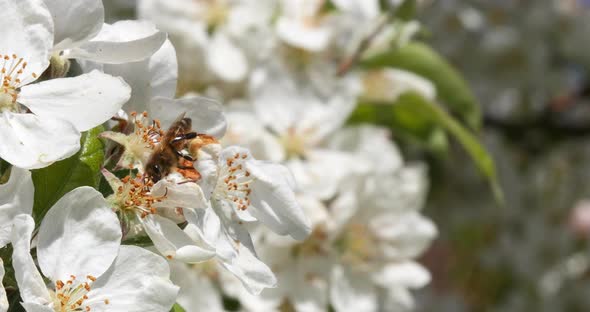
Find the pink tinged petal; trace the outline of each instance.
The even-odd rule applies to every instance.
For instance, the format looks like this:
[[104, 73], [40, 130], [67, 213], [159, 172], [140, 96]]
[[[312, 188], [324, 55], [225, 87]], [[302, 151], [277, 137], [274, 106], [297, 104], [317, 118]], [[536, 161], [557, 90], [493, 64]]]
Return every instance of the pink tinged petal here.
[[155, 98], [148, 104], [148, 111], [150, 115], [160, 120], [164, 128], [168, 127], [182, 112], [186, 113], [186, 117], [192, 118], [192, 130], [198, 133], [211, 135], [215, 137], [220, 138], [224, 135], [227, 127], [227, 123], [223, 112], [223, 108], [220, 103], [211, 99], [197, 96], [192, 96], [179, 99], [172, 99], [160, 97]]
[[377, 300], [377, 290], [375, 287], [364, 273], [355, 273], [341, 266], [337, 266], [332, 269], [330, 296], [330, 301], [335, 310], [339, 312], [368, 311], [378, 311]]
[[251, 214], [256, 218], [270, 227], [275, 233], [283, 235], [289, 235], [295, 239], [300, 240], [304, 240], [311, 232], [311, 222], [304, 214], [295, 197], [294, 190], [294, 184], [292, 176], [288, 169], [282, 165], [262, 161], [252, 160], [246, 163], [246, 170], [250, 173], [253, 178], [251, 189], [252, 209]]
[[97, 277], [107, 270], [117, 255], [122, 235], [119, 220], [100, 193], [90, 187], [79, 187], [64, 195], [48, 212], [44, 218], [39, 229], [39, 240], [37, 250], [39, 265], [43, 273], [49, 278], [54, 281], [60, 280], [64, 281], [69, 279], [71, 275], [82, 277], [89, 275]]
[[35, 72], [38, 78], [49, 65], [49, 55], [53, 42], [53, 34], [54, 28], [52, 19], [50, 13], [45, 5], [39, 0], [0, 0], [0, 27], [3, 31], [0, 37], [0, 54], [5, 55], [9, 55], [16, 54], [18, 58], [22, 58], [28, 64], [21, 75], [21, 80], [26, 77], [27, 83], [36, 80], [30, 76]]
[[170, 262], [171, 274], [171, 280], [180, 287], [177, 302], [183, 307], [186, 312], [198, 312], [202, 311], [215, 312], [224, 312], [222, 298], [220, 293], [207, 275], [202, 275], [196, 270], [189, 268], [186, 264], [173, 261]]
[[104, 8], [101, 0], [84, 0], [80, 1], [62, 0], [44, 0], [52, 16], [55, 28], [54, 51], [61, 51], [67, 49], [76, 47], [94, 37], [101, 30], [104, 20]]
[[4, 112], [0, 114], [0, 157], [13, 165], [17, 167], [29, 169], [36, 169], [48, 166], [55, 162], [69, 157], [76, 153], [80, 147], [80, 133], [72, 124], [64, 120], [49, 118], [42, 118], [33, 114], [16, 114], [9, 112]]
[[101, 63], [116, 64], [141, 61], [153, 55], [162, 45], [166, 40], [167, 36], [164, 32], [158, 31], [152, 23], [145, 21], [132, 21], [120, 21], [111, 25], [104, 24], [99, 34], [90, 41], [83, 44], [77, 48], [70, 51], [68, 57], [88, 60]]
[[34, 221], [30, 215], [18, 215], [14, 220], [14, 225], [12, 233], [12, 242], [13, 246], [12, 265], [15, 271], [15, 276], [19, 289], [21, 297], [24, 302], [34, 303], [44, 305], [52, 301], [49, 293], [41, 275], [38, 270], [30, 253], [31, 245], [31, 238], [33, 230], [35, 226]]
[[19, 95], [19, 102], [25, 105], [34, 113], [44, 118], [55, 118], [69, 121], [80, 131], [85, 131], [104, 123], [117, 113], [130, 97], [131, 89], [122, 78], [108, 75], [95, 70], [89, 73], [74, 77], [50, 80], [24, 87]]
[[205, 243], [194, 240], [172, 221], [157, 215], [149, 216], [142, 220], [146, 232], [160, 253], [169, 259], [173, 259], [188, 263], [196, 263], [208, 260], [215, 256], [215, 249]]
[[326, 48], [331, 40], [332, 34], [329, 28], [325, 27], [309, 27], [300, 21], [284, 17], [280, 17], [277, 22], [276, 27], [276, 31], [279, 38], [285, 42], [293, 46], [314, 52], [319, 52]]
[[[147, 59], [141, 61], [119, 64], [104, 64], [103, 71], [108, 74], [121, 77], [130, 85], [132, 90], [131, 97], [125, 105], [125, 110], [130, 111], [142, 112], [147, 110], [147, 104], [153, 98], [157, 96], [168, 98], [174, 98], [176, 91], [176, 86], [178, 74], [178, 68], [176, 52], [169, 40], [166, 40], [160, 49], [152, 56]], [[159, 116], [152, 116], [156, 118]]]
[[169, 311], [176, 300], [179, 288], [171, 283], [169, 278], [170, 274], [168, 263], [164, 258], [140, 247], [123, 245], [120, 249], [117, 257], [109, 269], [92, 284], [91, 291], [87, 294], [89, 298], [85, 303], [90, 307], [90, 311], [109, 312], [114, 311], [145, 312]]
[[207, 50], [206, 62], [210, 69], [221, 79], [228, 82], [239, 82], [245, 78], [248, 70], [248, 63], [246, 57], [239, 47], [234, 44], [228, 37], [221, 32], [216, 32]]
[[5, 274], [4, 265], [2, 260], [0, 257], [0, 312], [5, 312], [9, 309], [9, 304], [7, 298], [5, 289], [2, 283]]
[[7, 183], [0, 185], [0, 249], [9, 243], [12, 229], [12, 222], [15, 216], [22, 214], [31, 214], [33, 206], [33, 201], [34, 187], [30, 171], [16, 167], [11, 168], [11, 174]]

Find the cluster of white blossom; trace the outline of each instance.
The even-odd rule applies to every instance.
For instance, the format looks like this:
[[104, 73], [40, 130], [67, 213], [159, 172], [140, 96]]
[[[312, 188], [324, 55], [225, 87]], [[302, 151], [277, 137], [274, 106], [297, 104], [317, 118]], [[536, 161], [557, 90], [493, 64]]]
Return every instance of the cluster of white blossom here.
[[[8, 275], [16, 282], [0, 292], [0, 312], [23, 308], [27, 311], [169, 311], [177, 300], [179, 289], [170, 279], [170, 267], [182, 263], [214, 263], [235, 275], [252, 294], [277, 285], [275, 274], [257, 256], [248, 224], [255, 221], [264, 224], [275, 233], [303, 241], [311, 231], [311, 225], [296, 200], [292, 176], [284, 165], [255, 159], [247, 148], [233, 146], [225, 147], [219, 142], [226, 130], [226, 119], [218, 102], [197, 96], [174, 99], [177, 74], [176, 54], [166, 35], [148, 21], [121, 21], [111, 25], [104, 23], [104, 9], [101, 0], [0, 0], [0, 24], [4, 28], [0, 40], [2, 85], [0, 89], [0, 159], [11, 167], [2, 175], [8, 180], [0, 186], [0, 247], [2, 251], [12, 250], [11, 258], [4, 258], [0, 276]], [[113, 191], [98, 190], [88, 186], [77, 186], [58, 199], [48, 211], [36, 211], [35, 192], [42, 192], [49, 186], [34, 179], [35, 171], [81, 153], [81, 133], [104, 124], [112, 128], [100, 135], [106, 140], [107, 158], [101, 173]], [[149, 237], [151, 250], [132, 245]], [[65, 177], [77, 168], [62, 168]]]
[[[419, 28], [419, 24], [390, 18], [398, 1], [386, 1], [392, 9], [382, 10], [377, 0], [243, 0], [239, 1], [139, 0], [139, 16], [153, 21], [122, 21], [106, 25], [102, 0], [0, 0], [3, 34], [0, 38], [0, 164], [10, 164], [0, 177], [0, 233], [0, 251], [13, 250], [0, 269], [0, 276], [14, 281], [7, 290], [0, 286], [0, 312], [10, 311], [19, 305], [27, 311], [169, 311], [176, 302], [186, 311], [224, 311], [224, 297], [237, 298], [243, 311], [326, 311], [330, 306], [337, 311], [406, 311], [414, 306], [410, 290], [426, 285], [431, 276], [416, 260], [437, 233], [434, 224], [420, 214], [428, 185], [423, 165], [404, 163], [387, 130], [373, 126], [345, 126], [360, 96], [391, 101], [410, 89], [433, 99], [435, 90], [429, 81], [408, 72], [392, 69], [364, 72], [354, 66], [357, 59], [391, 45], [404, 45]], [[63, 176], [74, 175], [65, 160], [82, 153], [83, 134], [98, 127], [109, 127], [102, 134], [105, 159], [100, 172], [106, 187], [79, 186], [64, 194], [46, 211], [39, 211], [36, 192], [44, 192], [50, 182], [34, 180], [35, 171], [62, 162]], [[196, 91], [222, 99], [229, 104], [225, 108], [215, 101], [185, 91]], [[363, 50], [367, 36], [374, 37]], [[176, 99], [177, 89], [186, 95]]]
[[[182, 94], [201, 93], [222, 99], [227, 105], [228, 130], [221, 142], [249, 149], [256, 158], [281, 163], [293, 174], [293, 178], [282, 181], [295, 189], [295, 198], [311, 221], [311, 234], [290, 232], [292, 238], [279, 236], [287, 223], [263, 217], [253, 210], [239, 211], [238, 216], [250, 231], [258, 255], [277, 277], [276, 287], [266, 284], [251, 285], [240, 279], [245, 288], [232, 276], [220, 268], [224, 263], [209, 261], [194, 265], [172, 264], [172, 279], [180, 288], [178, 302], [187, 311], [224, 311], [224, 298], [236, 298], [244, 311], [328, 311], [328, 306], [337, 311], [408, 311], [415, 306], [410, 290], [422, 287], [431, 280], [428, 271], [415, 261], [429, 245], [438, 232], [432, 222], [420, 214], [428, 186], [424, 165], [404, 162], [387, 129], [367, 125], [345, 126], [360, 97], [391, 102], [407, 91], [415, 91], [429, 99], [435, 98], [435, 88], [429, 81], [410, 72], [389, 68], [367, 71], [354, 66], [358, 59], [387, 49], [393, 45], [405, 45], [420, 28], [417, 22], [392, 18], [392, 10], [402, 1], [390, 1], [391, 8], [381, 8], [378, 0], [221, 0], [201, 1], [179, 0], [138, 0], [138, 18], [149, 19], [168, 34], [177, 51], [180, 66], [178, 91]], [[208, 171], [204, 165], [197, 168], [201, 174]]]

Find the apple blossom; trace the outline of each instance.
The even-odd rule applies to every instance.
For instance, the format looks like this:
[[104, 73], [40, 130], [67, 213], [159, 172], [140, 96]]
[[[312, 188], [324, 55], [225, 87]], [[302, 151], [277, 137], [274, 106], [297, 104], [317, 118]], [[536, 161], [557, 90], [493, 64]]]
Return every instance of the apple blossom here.
[[10, 1], [2, 1], [1, 23], [6, 30], [0, 41], [0, 49], [2, 56], [2, 67], [0, 76], [3, 82], [0, 94], [0, 157], [18, 167], [30, 169], [44, 167], [54, 162], [72, 156], [79, 148], [80, 132], [95, 127], [110, 118], [128, 100], [130, 91], [128, 85], [120, 79], [95, 71], [77, 77], [56, 79], [33, 84], [49, 65], [48, 56], [53, 40], [53, 22], [47, 9], [40, 1], [24, 0], [17, 3]]
[[13, 264], [23, 306], [28, 311], [78, 311], [82, 310], [103, 311], [168, 311], [174, 302], [178, 289], [169, 280], [169, 269], [165, 260], [146, 250], [133, 246], [120, 246], [121, 232], [116, 215], [110, 209], [101, 194], [88, 187], [80, 187], [63, 196], [49, 211], [41, 223], [38, 234], [37, 254], [39, 266], [43, 275], [51, 282], [47, 285], [36, 267], [30, 252], [30, 244], [34, 223], [29, 215], [23, 214], [16, 217], [12, 234], [13, 250]]

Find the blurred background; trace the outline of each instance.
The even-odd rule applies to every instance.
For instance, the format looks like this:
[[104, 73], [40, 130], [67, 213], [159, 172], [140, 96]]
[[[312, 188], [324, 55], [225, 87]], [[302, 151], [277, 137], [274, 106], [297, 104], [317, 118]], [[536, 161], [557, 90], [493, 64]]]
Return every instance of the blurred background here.
[[[588, 239], [590, 235], [590, 189], [586, 186], [590, 179], [590, 52], [590, 0], [435, 0], [420, 9], [416, 17], [426, 26], [420, 38], [450, 62], [466, 79], [481, 106], [483, 114], [483, 128], [478, 136], [495, 161], [499, 183], [504, 193], [504, 206], [498, 205], [488, 184], [472, 163], [466, 152], [454, 141], [433, 146], [429, 152], [411, 147], [403, 137], [398, 137], [408, 158], [427, 159], [430, 165], [431, 189], [425, 214], [434, 220], [439, 229], [439, 236], [421, 260], [433, 273], [433, 281], [429, 286], [417, 292], [418, 311], [587, 311], [590, 306], [590, 264]], [[134, 0], [104, 1], [111, 21], [134, 16]]]

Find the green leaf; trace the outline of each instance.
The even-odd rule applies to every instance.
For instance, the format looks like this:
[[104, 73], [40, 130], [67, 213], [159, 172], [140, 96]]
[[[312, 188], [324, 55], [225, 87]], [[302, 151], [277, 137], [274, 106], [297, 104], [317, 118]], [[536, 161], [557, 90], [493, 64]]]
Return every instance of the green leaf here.
[[470, 132], [438, 105], [427, 100], [417, 93], [409, 92], [401, 96], [394, 106], [399, 104], [404, 105], [413, 105], [422, 117], [426, 116], [442, 127], [457, 139], [473, 160], [479, 171], [485, 175], [489, 182], [492, 190], [497, 201], [502, 205], [504, 201], [503, 194], [498, 182], [495, 164], [492, 158], [483, 146], [479, 142], [475, 135]]
[[436, 123], [426, 116], [423, 116], [418, 108], [410, 103], [401, 103], [397, 102], [393, 105], [384, 103], [374, 104], [360, 103], [349, 120], [349, 123], [369, 123], [378, 124], [390, 128], [397, 138], [404, 142], [421, 147], [440, 157], [446, 156], [448, 149], [448, 140], [446, 132]]
[[78, 153], [67, 159], [55, 163], [45, 168], [32, 171], [32, 176], [35, 188], [33, 214], [37, 223], [41, 220], [52, 205], [66, 193], [80, 186], [89, 186], [97, 188], [100, 180], [100, 169], [102, 165], [104, 157], [103, 143], [98, 138], [98, 134], [104, 131], [103, 127], [99, 126], [82, 134], [81, 141], [81, 148]]
[[430, 80], [436, 87], [438, 99], [449, 107], [450, 111], [458, 115], [474, 130], [479, 130], [481, 125], [481, 113], [479, 104], [465, 81], [457, 71], [436, 52], [426, 45], [421, 43], [411, 43], [407, 45], [375, 56], [363, 61], [363, 65], [370, 69], [386, 67], [392, 67], [410, 71]]
[[171, 312], [185, 312], [185, 310], [177, 303], [175, 304], [174, 305], [170, 311]]
[[416, 0], [405, 0], [397, 9], [395, 13], [395, 17], [404, 21], [408, 21], [413, 20], [416, 14]]

